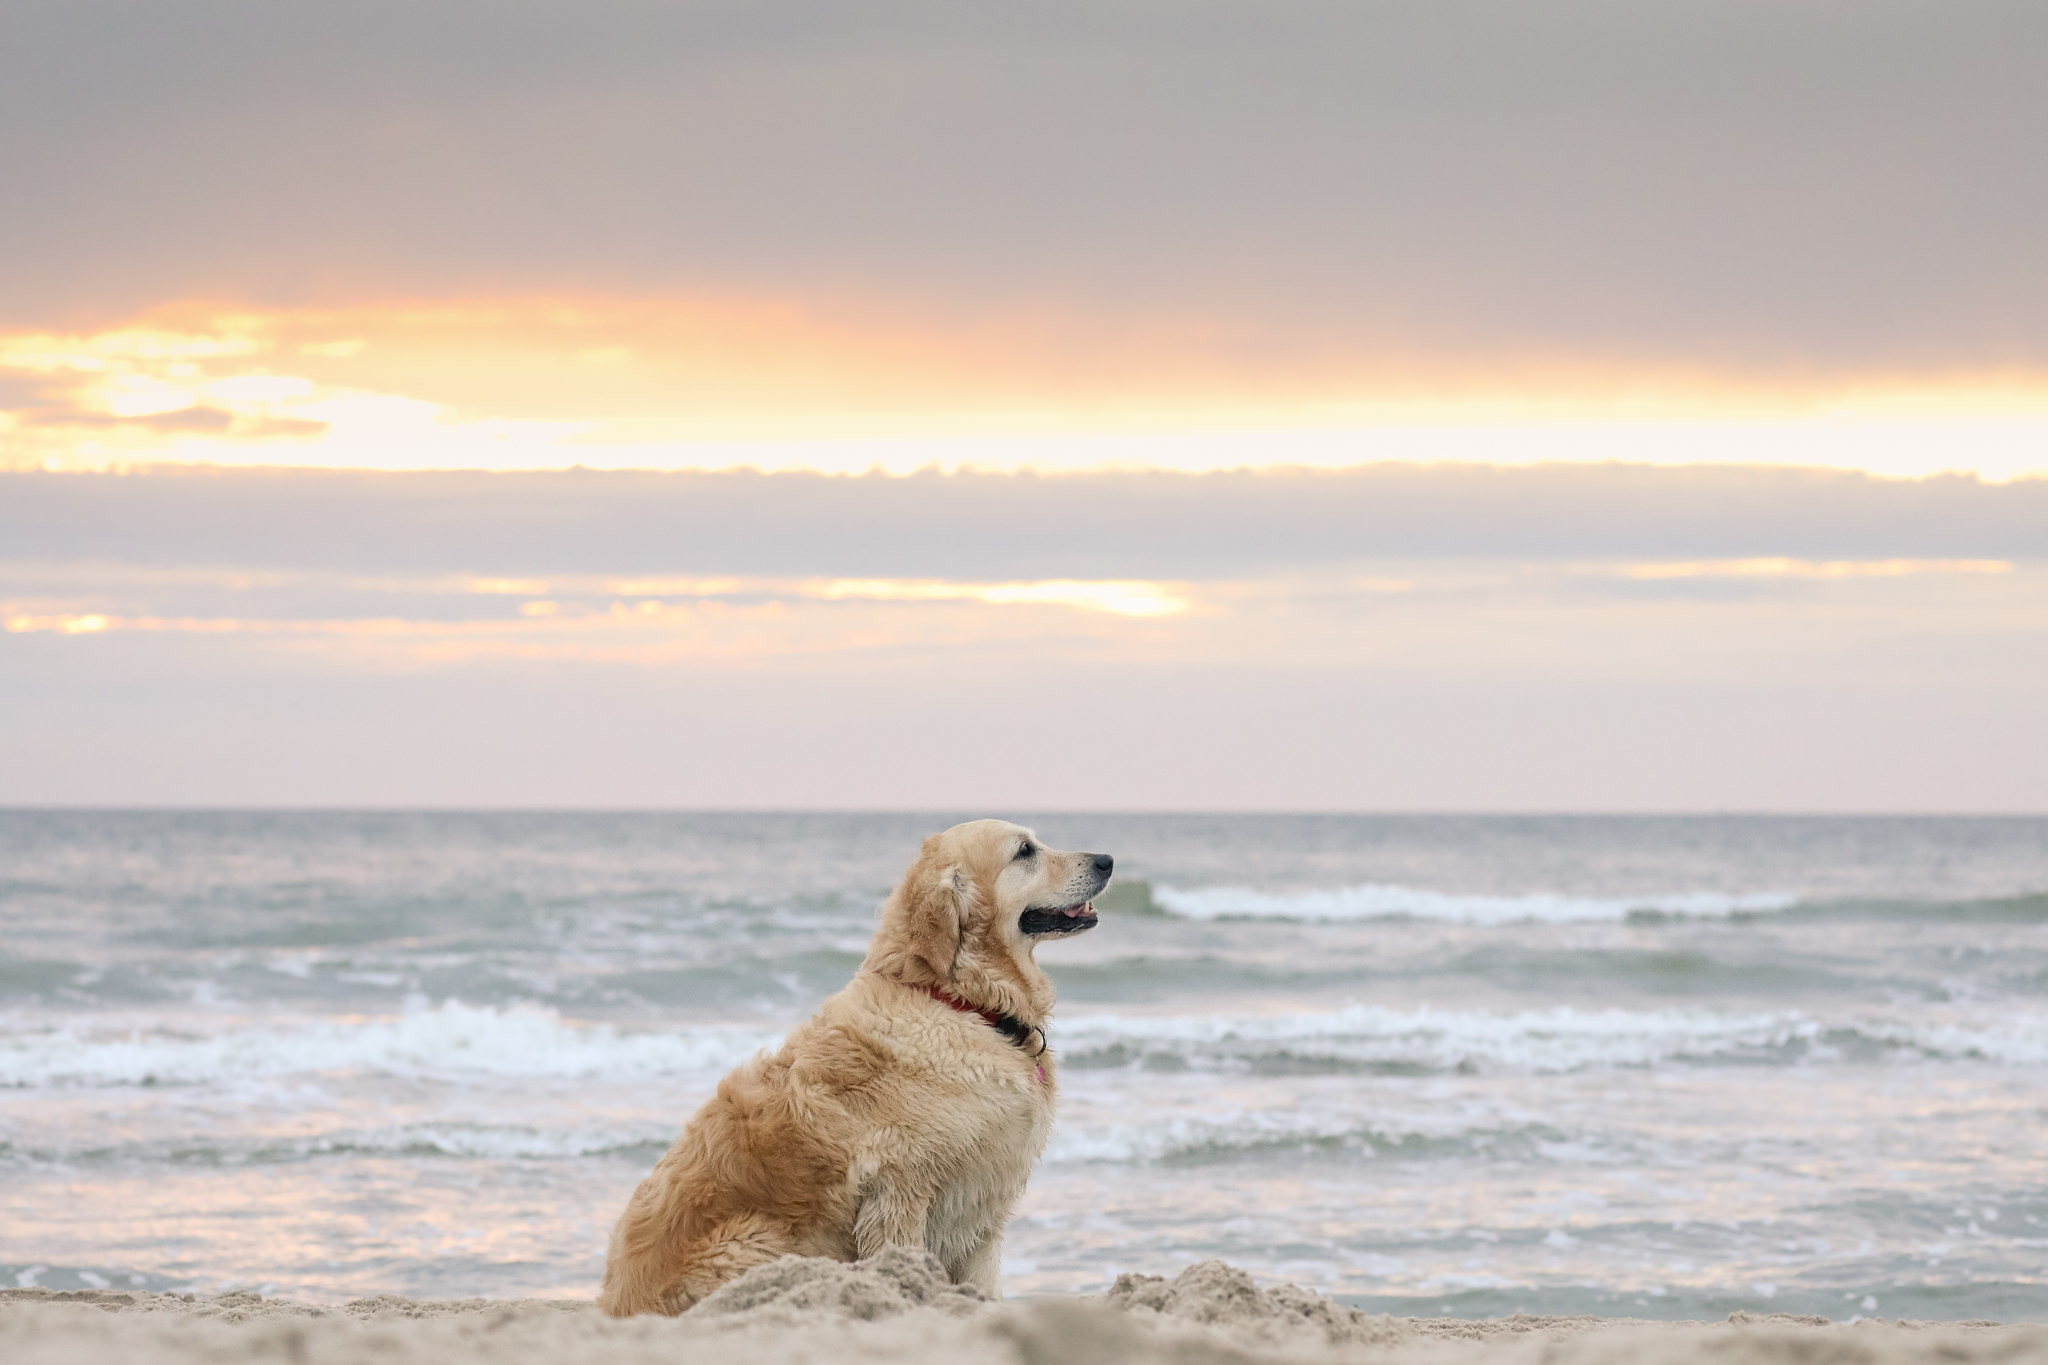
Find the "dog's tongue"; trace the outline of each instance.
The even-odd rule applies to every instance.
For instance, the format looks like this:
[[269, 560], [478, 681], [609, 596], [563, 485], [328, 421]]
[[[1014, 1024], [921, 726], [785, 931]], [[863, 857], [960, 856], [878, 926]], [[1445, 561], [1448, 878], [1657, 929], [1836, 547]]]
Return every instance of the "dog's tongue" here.
[[1082, 917], [1094, 914], [1092, 901], [1078, 906], [1065, 908], [1060, 913], [1069, 917]]

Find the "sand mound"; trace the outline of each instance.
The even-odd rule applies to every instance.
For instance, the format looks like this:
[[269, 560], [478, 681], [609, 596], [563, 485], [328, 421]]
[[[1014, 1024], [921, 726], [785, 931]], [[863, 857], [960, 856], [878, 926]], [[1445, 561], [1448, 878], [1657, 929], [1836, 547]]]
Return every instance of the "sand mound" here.
[[1311, 1331], [1331, 1343], [1391, 1344], [1403, 1335], [1390, 1318], [1369, 1316], [1312, 1291], [1289, 1284], [1261, 1291], [1246, 1272], [1218, 1260], [1208, 1260], [1187, 1268], [1172, 1280], [1141, 1274], [1121, 1274], [1106, 1298], [1111, 1307], [1152, 1313], [1206, 1325], [1253, 1331], [1258, 1337]]
[[970, 1316], [991, 1302], [971, 1287], [951, 1283], [941, 1262], [922, 1248], [888, 1247], [871, 1260], [849, 1263], [790, 1255], [752, 1270], [718, 1289], [687, 1311], [690, 1318], [737, 1318], [765, 1322], [815, 1321], [820, 1315], [872, 1322], [927, 1307], [952, 1316]]

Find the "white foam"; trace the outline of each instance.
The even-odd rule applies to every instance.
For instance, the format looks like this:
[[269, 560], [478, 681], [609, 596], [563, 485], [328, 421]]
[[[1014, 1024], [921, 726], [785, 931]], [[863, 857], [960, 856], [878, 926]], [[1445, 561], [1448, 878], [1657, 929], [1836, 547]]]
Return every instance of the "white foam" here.
[[2048, 1014], [2005, 1014], [1989, 1019], [1959, 1020], [1918, 1020], [1868, 1019], [1859, 1021], [1855, 1030], [1868, 1041], [1928, 1057], [1979, 1060], [2010, 1066], [2048, 1066]]
[[[551, 1160], [606, 1156], [653, 1147], [666, 1147], [680, 1130], [679, 1116], [631, 1125], [542, 1127], [536, 1124], [415, 1123], [382, 1128], [343, 1128], [317, 1134], [244, 1137], [186, 1133], [148, 1143], [108, 1146], [102, 1139], [90, 1148], [91, 1157], [126, 1162], [165, 1160], [168, 1149], [180, 1163], [207, 1162], [222, 1165], [261, 1165], [345, 1155]], [[40, 1160], [81, 1160], [81, 1152], [45, 1148], [33, 1154]]]
[[[1398, 1149], [1410, 1141], [1428, 1143], [1474, 1137], [1476, 1130], [1453, 1123], [1428, 1131], [1417, 1129], [1392, 1130], [1352, 1114], [1307, 1113], [1291, 1109], [1238, 1109], [1209, 1115], [1175, 1115], [1132, 1122], [1092, 1122], [1063, 1115], [1047, 1153], [1047, 1161], [1060, 1164], [1103, 1162], [1149, 1162], [1241, 1153], [1262, 1148], [1340, 1144], [1368, 1157], [1381, 1149]], [[1498, 1136], [1501, 1130], [1497, 1124], [1483, 1130], [1487, 1136]]]
[[1796, 1012], [1734, 1015], [1697, 1011], [1585, 1011], [1569, 1008], [1502, 1014], [1424, 1009], [1399, 1011], [1373, 1006], [1353, 1006], [1326, 1013], [1243, 1016], [1126, 1017], [1102, 1014], [1064, 1021], [1055, 1038], [1066, 1054], [1120, 1052], [1135, 1058], [1168, 1057], [1192, 1064], [1230, 1065], [1264, 1058], [1431, 1071], [1478, 1068], [1524, 1072], [1563, 1072], [1598, 1066], [1643, 1066], [1680, 1057], [1753, 1053], [1816, 1035], [1821, 1025]]
[[0, 1035], [0, 1086], [89, 1086], [192, 1083], [325, 1072], [359, 1072], [422, 1078], [526, 1077], [556, 1079], [622, 1079], [717, 1075], [778, 1038], [757, 1029], [716, 1026], [630, 1034], [608, 1026], [565, 1023], [551, 1010], [533, 1007], [479, 1008], [452, 1001], [396, 1016], [305, 1021], [294, 1025], [243, 1024], [203, 1034], [156, 1030], [111, 1037], [70, 1028]]
[[1530, 921], [1556, 923], [1623, 920], [1633, 911], [1697, 917], [1713, 917], [1780, 910], [1797, 903], [1798, 896], [1777, 892], [1733, 893], [1698, 891], [1622, 897], [1578, 897], [1546, 893], [1506, 895], [1457, 894], [1390, 884], [1375, 884], [1276, 893], [1243, 887], [1178, 888], [1157, 885], [1152, 891], [1153, 901], [1171, 914], [1194, 919], [1257, 918], [1320, 921], [1408, 918], [1491, 925]]
[[1765, 1061], [1797, 1055], [1816, 1061], [1838, 1056], [1842, 1044], [1860, 1041], [1886, 1051], [1925, 1058], [1972, 1059], [2021, 1066], [2048, 1064], [2048, 1017], [1914, 1018], [1865, 1015], [1825, 1021], [1797, 1011], [1758, 1013], [1554, 1009], [1508, 1013], [1352, 1006], [1334, 1012], [1246, 1016], [1079, 1016], [1056, 1024], [1054, 1042], [1071, 1061], [1169, 1062], [1196, 1068], [1236, 1069], [1272, 1062], [1425, 1072], [1466, 1071], [1560, 1073], [1605, 1067], [1647, 1067], [1672, 1062]]
[[282, 1157], [312, 1157], [338, 1152], [410, 1156], [426, 1154], [497, 1159], [562, 1159], [604, 1155], [652, 1145], [667, 1146], [680, 1128], [680, 1117], [674, 1121], [610, 1127], [575, 1126], [551, 1129], [528, 1125], [492, 1125], [449, 1123], [412, 1124], [389, 1129], [350, 1129], [314, 1137], [265, 1141], [223, 1153], [233, 1160], [276, 1160]]
[[[1062, 1016], [1051, 1029], [1061, 1055], [1078, 1065], [1165, 1063], [1230, 1071], [1274, 1063], [1423, 1072], [1490, 1071], [1540, 1074], [1685, 1062], [1804, 1060], [1822, 1063], [1860, 1045], [1887, 1055], [2048, 1066], [2048, 1016], [2005, 1013], [1863, 1014], [1826, 1020], [1798, 1012], [1729, 1013], [1693, 1010], [1548, 1010], [1501, 1013], [1356, 1005], [1328, 1012], [1248, 1015], [1127, 1016], [1107, 1013]], [[0, 1087], [87, 1087], [219, 1083], [338, 1073], [467, 1082], [511, 1079], [637, 1082], [654, 1078], [702, 1088], [778, 1036], [758, 1029], [719, 1025], [640, 1033], [567, 1022], [540, 1008], [489, 1009], [449, 1003], [396, 1016], [315, 1020], [289, 1026], [243, 1022], [203, 1034], [162, 1030], [110, 1036], [67, 1028], [0, 1034]]]

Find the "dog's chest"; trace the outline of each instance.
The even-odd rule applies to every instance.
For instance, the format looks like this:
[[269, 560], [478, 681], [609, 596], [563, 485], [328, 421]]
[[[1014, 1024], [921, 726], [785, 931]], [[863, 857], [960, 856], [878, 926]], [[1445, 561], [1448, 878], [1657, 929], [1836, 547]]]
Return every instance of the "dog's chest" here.
[[957, 1133], [958, 1145], [935, 1192], [927, 1225], [927, 1245], [943, 1258], [974, 1244], [1004, 1224], [1049, 1136], [1053, 1114], [1052, 1086], [1037, 1081], [1034, 1073], [1030, 1091], [1014, 1086], [993, 1087], [979, 1097], [980, 1122]]

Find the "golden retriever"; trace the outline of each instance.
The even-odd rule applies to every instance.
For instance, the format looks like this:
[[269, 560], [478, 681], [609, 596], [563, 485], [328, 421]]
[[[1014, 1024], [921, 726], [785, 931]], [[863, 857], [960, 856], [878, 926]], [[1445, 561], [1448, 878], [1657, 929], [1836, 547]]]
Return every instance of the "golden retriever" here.
[[1048, 850], [1028, 828], [982, 819], [933, 835], [881, 909], [880, 924], [858, 973], [772, 1054], [758, 1054], [726, 1077], [631, 1198], [612, 1235], [599, 1301], [608, 1314], [678, 1313], [745, 1270], [791, 1253], [853, 1261], [897, 1244], [928, 1248], [955, 1280], [997, 1297], [1002, 1230], [1052, 1127], [1058, 1071], [1043, 1031], [1056, 993], [1033, 956], [1039, 941], [1082, 932], [1098, 923], [1091, 901], [1108, 883], [1114, 862], [1108, 855]]

